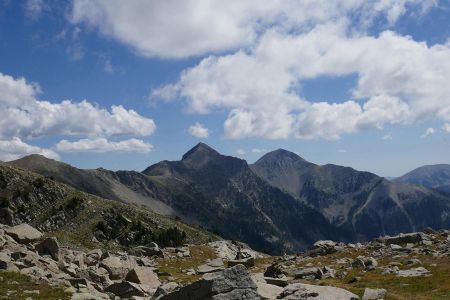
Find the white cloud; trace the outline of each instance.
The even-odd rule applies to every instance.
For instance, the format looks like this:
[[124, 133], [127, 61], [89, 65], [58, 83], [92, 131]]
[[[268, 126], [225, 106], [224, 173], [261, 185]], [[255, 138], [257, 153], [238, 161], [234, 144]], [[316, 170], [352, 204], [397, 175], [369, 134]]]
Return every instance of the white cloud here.
[[121, 106], [112, 106], [110, 111], [93, 104], [85, 100], [78, 102], [67, 100], [58, 103], [36, 100], [40, 90], [36, 84], [29, 83], [23, 78], [16, 79], [10, 76], [0, 73], [0, 138], [9, 138], [14, 137], [27, 138], [57, 135], [113, 136], [120, 135], [150, 136], [156, 128], [154, 120], [142, 116], [133, 110], [128, 110]]
[[258, 154], [262, 153], [266, 153], [267, 151], [267, 149], [252, 148], [254, 149], [250, 150], [254, 153], [258, 153]]
[[446, 133], [450, 133], [450, 123], [447, 123], [443, 124], [442, 128]]
[[392, 140], [393, 138], [391, 133], [389, 133], [385, 134], [382, 138], [384, 140]]
[[427, 128], [423, 135], [421, 135], [421, 138], [424, 138], [435, 133], [435, 129], [430, 127], [431, 128]]
[[107, 152], [128, 152], [147, 153], [151, 152], [153, 146], [141, 140], [137, 139], [130, 139], [122, 141], [117, 142], [109, 141], [105, 138], [96, 138], [94, 139], [81, 139], [77, 141], [71, 142], [66, 140], [62, 140], [56, 144], [55, 148], [61, 152], [96, 152], [100, 153]]
[[52, 150], [30, 145], [22, 141], [20, 138], [15, 137], [7, 140], [0, 140], [0, 160], [7, 161], [14, 160], [30, 154], [39, 154], [45, 156], [45, 157], [60, 160], [59, 155]]
[[341, 153], [347, 153], [348, 151], [344, 149], [339, 149], [338, 152]]
[[209, 134], [209, 129], [207, 128], [202, 124], [198, 122], [194, 123], [196, 124], [191, 125], [188, 129], [188, 133], [192, 136], [199, 138], [208, 138]]
[[[156, 95], [161, 90], [171, 90], [167, 95], [185, 100], [189, 112], [206, 114], [218, 109], [227, 109], [229, 113], [224, 125], [225, 134], [229, 138], [262, 137], [275, 139], [288, 137], [337, 139], [343, 134], [369, 129], [381, 129], [388, 124], [406, 124], [438, 118], [444, 122], [450, 121], [450, 85], [446, 84], [450, 70], [450, 44], [438, 44], [430, 46], [406, 36], [401, 36], [388, 30], [375, 37], [348, 33], [348, 26], [344, 21], [332, 24], [320, 25], [304, 34], [292, 35], [273, 30], [267, 31], [250, 51], [242, 51], [222, 56], [211, 56], [202, 60], [198, 65], [184, 71], [178, 82], [154, 91]], [[336, 103], [328, 102], [311, 103], [298, 92], [303, 80], [327, 76], [342, 76], [357, 74], [357, 83], [352, 91], [353, 99], [336, 99]]]
[[237, 149], [236, 152], [237, 155], [240, 156], [244, 156], [246, 153], [247, 152], [243, 149]]
[[425, 10], [436, 4], [434, 0], [339, 0], [335, 1], [323, 0], [245, 0], [247, 1], [235, 0], [224, 1], [220, 0], [202, 1], [191, 0], [179, 1], [174, 0], [158, 1], [134, 0], [123, 1], [119, 0], [74, 0], [71, 12], [71, 21], [76, 24], [83, 23], [98, 29], [100, 33], [130, 46], [142, 55], [178, 58], [214, 52], [222, 52], [252, 46], [262, 31], [275, 26], [287, 32], [297, 32], [308, 29], [315, 24], [322, 23], [341, 18], [351, 18], [355, 24], [354, 29], [367, 28], [375, 19], [379, 21], [385, 19], [388, 25], [392, 25], [409, 9]]

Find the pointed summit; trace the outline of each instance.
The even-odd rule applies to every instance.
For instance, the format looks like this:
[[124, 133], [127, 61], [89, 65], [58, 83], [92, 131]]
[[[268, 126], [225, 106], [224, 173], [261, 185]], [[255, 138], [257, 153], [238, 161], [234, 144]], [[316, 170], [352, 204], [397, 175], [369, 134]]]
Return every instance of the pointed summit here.
[[272, 164], [276, 163], [280, 164], [284, 164], [288, 163], [289, 164], [303, 165], [308, 165], [312, 164], [310, 163], [295, 153], [280, 148], [280, 149], [275, 150], [268, 153], [263, 156], [257, 161], [256, 160], [255, 165], [268, 164]]
[[190, 159], [195, 159], [195, 157], [215, 156], [220, 155], [218, 152], [206, 144], [201, 142], [195, 146], [183, 155], [182, 160], [184, 161]]

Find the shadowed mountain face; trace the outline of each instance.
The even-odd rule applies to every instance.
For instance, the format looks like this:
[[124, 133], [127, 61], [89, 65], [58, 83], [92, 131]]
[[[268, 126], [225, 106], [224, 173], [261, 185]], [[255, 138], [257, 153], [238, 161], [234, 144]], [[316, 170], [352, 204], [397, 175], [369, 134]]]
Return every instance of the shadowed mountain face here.
[[286, 250], [302, 250], [319, 239], [346, 240], [365, 240], [381, 235], [420, 230], [427, 227], [450, 228], [450, 195], [424, 187], [390, 182], [372, 173], [357, 171], [351, 168], [332, 165], [318, 166], [305, 160], [293, 153], [280, 149], [267, 154], [250, 167], [243, 159], [222, 155], [202, 142], [185, 154], [180, 161], [163, 161], [149, 167], [141, 173], [132, 171], [81, 170], [66, 164], [34, 155], [8, 163], [55, 179], [84, 191], [110, 199], [147, 206], [159, 213], [177, 215], [186, 221], [199, 224], [226, 238], [245, 241], [256, 249], [272, 253], [280, 253]]
[[450, 193], [450, 165], [446, 164], [440, 164], [436, 165], [429, 165], [420, 167], [398, 178], [394, 179], [395, 182], [419, 185], [440, 190], [446, 192]]
[[448, 215], [450, 211], [450, 196], [422, 187], [393, 183], [371, 173], [357, 171], [351, 168], [332, 165], [319, 166], [309, 163], [293, 153], [283, 150], [278, 150], [267, 154], [250, 167], [253, 171], [272, 185], [285, 191], [300, 201], [320, 212], [335, 226], [352, 231], [360, 239], [367, 239], [381, 235], [420, 230], [428, 226], [436, 228], [445, 228], [450, 226], [450, 219]]
[[279, 253], [283, 250], [288, 249], [292, 250], [305, 248], [318, 239], [339, 237], [344, 240], [348, 235], [330, 225], [322, 215], [278, 189], [271, 186], [252, 172], [245, 160], [221, 155], [205, 144], [199, 144], [184, 155], [181, 161], [163, 162], [154, 165], [146, 169], [143, 173], [163, 184], [174, 196], [170, 205], [177, 211], [182, 212], [201, 224], [227, 238], [240, 239], [259, 249], [263, 249], [273, 253]]

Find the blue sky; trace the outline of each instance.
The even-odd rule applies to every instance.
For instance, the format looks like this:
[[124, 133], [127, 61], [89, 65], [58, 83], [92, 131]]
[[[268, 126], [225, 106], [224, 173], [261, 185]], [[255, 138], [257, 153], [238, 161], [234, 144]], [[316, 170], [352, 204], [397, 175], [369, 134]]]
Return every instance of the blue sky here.
[[3, 1], [0, 5], [0, 116], [0, 159], [8, 160], [32, 153], [40, 153], [83, 168], [134, 169], [139, 171], [160, 160], [175, 160], [199, 141], [207, 143], [222, 153], [241, 157], [253, 162], [267, 151], [283, 148], [296, 152], [305, 159], [320, 164], [333, 163], [370, 171], [385, 176], [397, 176], [423, 164], [450, 163], [450, 89], [445, 83], [450, 83], [450, 6], [447, 1], [392, 0], [386, 1], [262, 1], [211, 1], [208, 6], [199, 1], [176, 2], [122, 1]]

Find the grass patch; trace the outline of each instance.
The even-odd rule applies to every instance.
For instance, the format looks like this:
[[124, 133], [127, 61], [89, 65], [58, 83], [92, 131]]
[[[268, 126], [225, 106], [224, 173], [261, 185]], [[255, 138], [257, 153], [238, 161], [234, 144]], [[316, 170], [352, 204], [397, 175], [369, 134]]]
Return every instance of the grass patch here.
[[[213, 249], [207, 246], [203, 245], [196, 245], [190, 247], [191, 257], [183, 258], [178, 258], [162, 259], [158, 259], [159, 266], [159, 271], [168, 273], [170, 276], [174, 277], [176, 282], [181, 283], [190, 283], [199, 280], [201, 277], [201, 275], [188, 275], [182, 272], [182, 270], [193, 268], [195, 269], [199, 266], [203, 264], [209, 259], [213, 259], [217, 258], [216, 254]], [[161, 276], [162, 279], [165, 279], [169, 276]]]
[[71, 295], [72, 294], [64, 292], [64, 288], [60, 287], [54, 287], [41, 283], [37, 283], [27, 276], [17, 272], [1, 271], [0, 274], [0, 299], [15, 299], [19, 300], [24, 299], [31, 298], [35, 300], [39, 300], [62, 299], [60, 300], [70, 299]]

